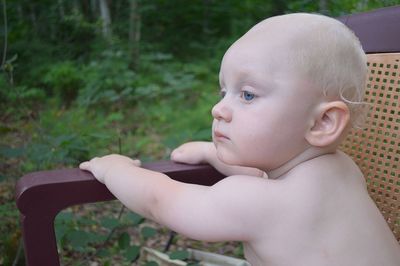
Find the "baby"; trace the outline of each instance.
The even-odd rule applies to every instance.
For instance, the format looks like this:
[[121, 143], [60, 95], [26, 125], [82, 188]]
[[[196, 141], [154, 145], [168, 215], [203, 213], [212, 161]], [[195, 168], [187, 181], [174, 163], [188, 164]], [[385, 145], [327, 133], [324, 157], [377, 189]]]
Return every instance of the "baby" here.
[[320, 15], [304, 14], [290, 14], [267, 19], [256, 25], [230, 47], [223, 57], [220, 72], [221, 100], [212, 108], [213, 124], [213, 142], [191, 142], [178, 147], [171, 155], [172, 160], [185, 163], [209, 163], [229, 177], [210, 187], [177, 182], [160, 173], [140, 168], [140, 162], [120, 155], [109, 155], [81, 163], [80, 168], [91, 172], [128, 208], [177, 232], [193, 239], [208, 241], [243, 241], [246, 259], [254, 266], [273, 265], [298, 266], [325, 265], [400, 266], [400, 247], [379, 211], [367, 193], [364, 177], [354, 162], [337, 148], [351, 126], [357, 125], [361, 117], [363, 90], [366, 77], [366, 57], [356, 37], [340, 21]]

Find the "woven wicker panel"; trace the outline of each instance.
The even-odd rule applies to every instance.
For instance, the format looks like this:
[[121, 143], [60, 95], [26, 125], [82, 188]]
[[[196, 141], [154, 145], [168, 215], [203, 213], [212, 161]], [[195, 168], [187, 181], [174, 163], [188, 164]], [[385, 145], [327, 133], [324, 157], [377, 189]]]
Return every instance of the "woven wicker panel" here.
[[364, 129], [353, 129], [348, 137], [341, 146], [341, 149], [352, 157], [361, 169], [367, 181], [369, 193], [376, 203], [400, 243], [400, 165], [399, 161], [400, 155], [400, 106], [399, 102], [400, 90], [400, 53], [393, 53], [391, 54], [374, 54], [368, 55], [368, 60], [369, 72], [365, 97], [365, 101], [372, 104], [372, 108], [368, 116]]

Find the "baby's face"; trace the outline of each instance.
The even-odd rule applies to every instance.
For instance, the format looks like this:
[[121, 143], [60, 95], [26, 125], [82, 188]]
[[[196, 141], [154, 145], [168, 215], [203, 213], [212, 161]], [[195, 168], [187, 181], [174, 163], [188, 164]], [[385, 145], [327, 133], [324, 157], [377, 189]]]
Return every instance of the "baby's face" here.
[[220, 78], [221, 93], [222, 99], [212, 108], [213, 122], [213, 140], [216, 146], [219, 159], [228, 164], [240, 165], [254, 167], [267, 171], [277, 168], [306, 149], [308, 145], [304, 137], [306, 132], [311, 126], [314, 110], [319, 98], [314, 89], [301, 78], [292, 70], [279, 63], [279, 53], [283, 52], [273, 45], [264, 44], [261, 48], [260, 43], [251, 38], [244, 37], [235, 43], [226, 53], [221, 63]]

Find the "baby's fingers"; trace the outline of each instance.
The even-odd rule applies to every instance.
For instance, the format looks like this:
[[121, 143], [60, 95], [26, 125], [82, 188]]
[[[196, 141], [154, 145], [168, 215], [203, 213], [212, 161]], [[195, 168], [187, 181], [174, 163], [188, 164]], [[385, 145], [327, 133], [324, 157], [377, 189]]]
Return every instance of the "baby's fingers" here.
[[93, 171], [93, 162], [94, 162], [100, 158], [97, 157], [92, 158], [90, 161], [88, 161], [82, 162], [79, 166], [80, 169], [89, 171]]
[[96, 157], [88, 161], [87, 161], [80, 163], [79, 167], [81, 170], [85, 170], [91, 172], [93, 175], [99, 182], [104, 183], [104, 174], [107, 168], [107, 166], [101, 158]]
[[90, 171], [90, 163], [89, 161], [85, 161], [85, 162], [80, 163], [79, 167], [81, 170], [85, 170]]
[[137, 159], [135, 160], [133, 160], [133, 164], [138, 167], [142, 166], [141, 165], [141, 161]]
[[179, 147], [175, 149], [171, 152], [170, 157], [170, 159], [176, 162], [182, 162], [184, 159], [183, 149]]
[[173, 151], [170, 156], [170, 158], [172, 161], [180, 163], [195, 164], [201, 163], [201, 159], [197, 153], [190, 149], [187, 149], [187, 147], [179, 147]]

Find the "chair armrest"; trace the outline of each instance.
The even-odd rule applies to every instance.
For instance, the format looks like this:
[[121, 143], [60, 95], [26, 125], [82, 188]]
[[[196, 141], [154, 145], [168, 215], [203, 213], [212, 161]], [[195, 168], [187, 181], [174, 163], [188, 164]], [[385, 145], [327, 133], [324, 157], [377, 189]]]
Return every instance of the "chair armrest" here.
[[[107, 190], [106, 186], [97, 181], [90, 172], [80, 170], [81, 169], [67, 169], [29, 173], [21, 178], [17, 183], [16, 188], [16, 203], [21, 215], [21, 221], [27, 265], [59, 265], [59, 259], [57, 249], [54, 227], [54, 220], [56, 216], [61, 210], [73, 205], [112, 200], [116, 198]], [[203, 185], [211, 185], [221, 180], [224, 176], [208, 165], [193, 165], [179, 164], [169, 161], [159, 161], [145, 164], [141, 167], [163, 173], [173, 179], [178, 181]]]

